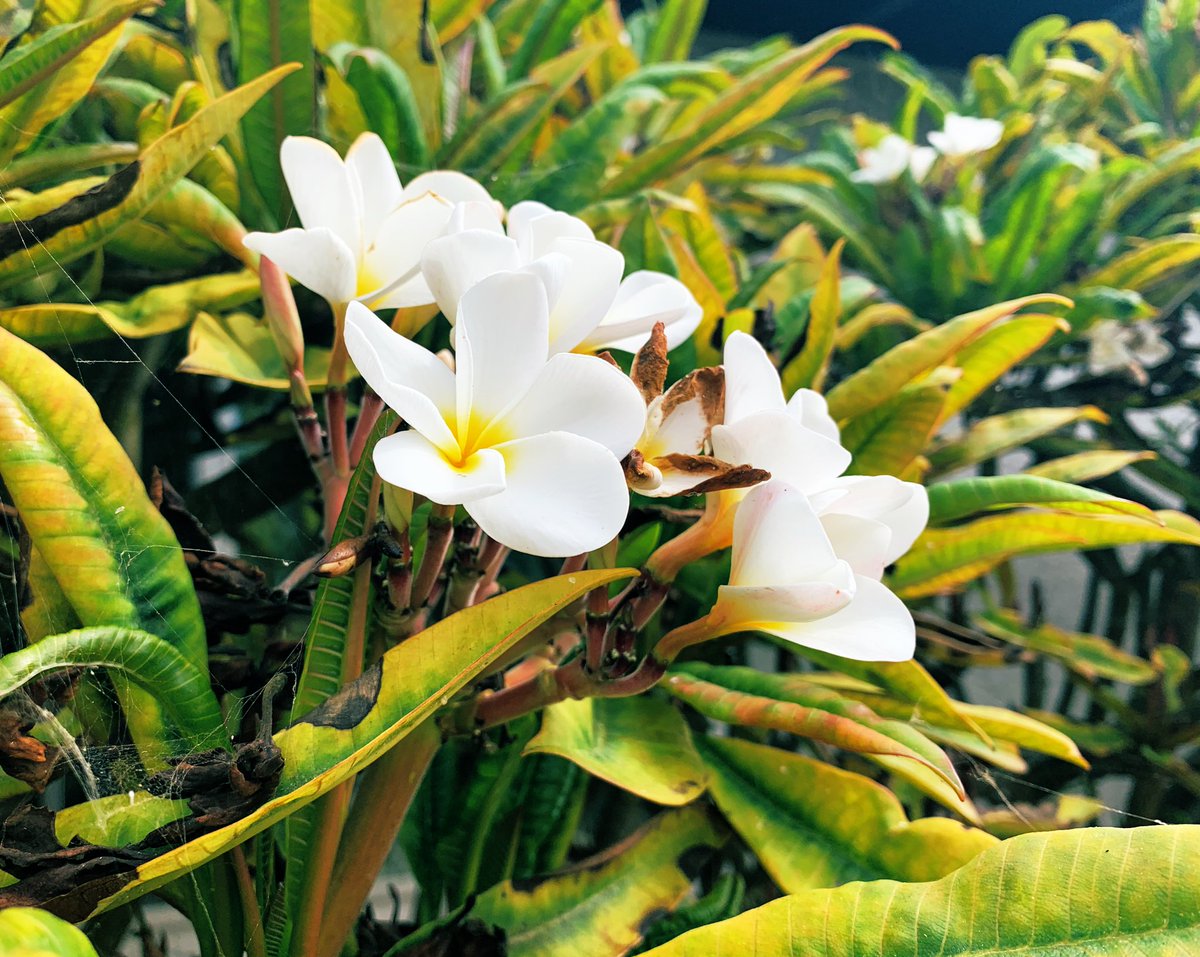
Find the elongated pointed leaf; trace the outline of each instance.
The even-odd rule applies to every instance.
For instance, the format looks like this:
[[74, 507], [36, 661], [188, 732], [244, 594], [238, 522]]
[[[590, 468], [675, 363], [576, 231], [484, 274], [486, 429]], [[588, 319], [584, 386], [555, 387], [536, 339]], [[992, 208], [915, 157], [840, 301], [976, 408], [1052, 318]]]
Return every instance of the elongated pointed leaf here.
[[649, 957], [710, 957], [721, 952], [749, 957], [864, 957], [898, 953], [919, 957], [1035, 953], [1042, 957], [1126, 957], [1131, 954], [1188, 954], [1200, 946], [1200, 880], [1191, 864], [1200, 852], [1200, 826], [1180, 825], [1122, 829], [1096, 828], [1016, 837], [984, 852], [962, 868], [935, 882], [910, 884], [877, 881], [785, 897], [727, 921], [693, 931], [649, 953]]
[[1148, 242], [1129, 252], [1088, 275], [1080, 286], [1102, 286], [1140, 291], [1166, 278], [1178, 270], [1192, 268], [1200, 258], [1200, 236], [1186, 234]]
[[199, 606], [180, 548], [167, 522], [150, 501], [137, 472], [101, 418], [97, 405], [84, 388], [44, 354], [7, 331], [0, 330], [0, 473], [33, 541], [83, 625], [122, 625], [146, 630], [168, 641], [194, 665], [204, 670], [207, 657], [205, 634]]
[[711, 791], [715, 802], [740, 836], [752, 847], [768, 874], [785, 893], [838, 885], [848, 881], [887, 878], [910, 881], [935, 879], [944, 876], [997, 843], [990, 835], [945, 817], [908, 820], [898, 799], [886, 788], [862, 776], [795, 753], [737, 739], [706, 737], [697, 742], [713, 773]]
[[956, 528], [927, 530], [899, 562], [891, 579], [891, 585], [902, 597], [913, 598], [950, 592], [1017, 555], [1069, 550], [1103, 548], [1142, 542], [1168, 542], [1200, 546], [1200, 528], [1193, 519], [1172, 512], [1154, 512], [1156, 522], [1125, 515], [1096, 515], [1080, 516], [1019, 512], [984, 518]]
[[[231, 92], [199, 111], [187, 122], [170, 130], [144, 150], [139, 160], [109, 179], [100, 195], [79, 196], [51, 212], [7, 227], [11, 232], [9, 244], [0, 246], [0, 284], [5, 286], [52, 271], [96, 249], [124, 223], [139, 217], [197, 163], [202, 156], [234, 128], [243, 113], [277, 82], [296, 68], [286, 65]], [[22, 217], [20, 204], [10, 204], [18, 217]]]
[[[189, 334], [188, 353], [179, 365], [179, 371], [222, 378], [276, 391], [287, 391], [290, 387], [289, 371], [265, 322], [245, 313], [235, 312], [220, 318], [201, 311], [193, 324]], [[321, 347], [306, 347], [304, 354], [304, 373], [310, 387], [321, 388], [326, 384], [331, 350]]]
[[901, 721], [883, 719], [868, 707], [833, 690], [805, 681], [801, 676], [765, 674], [749, 668], [723, 667], [692, 663], [673, 670], [663, 687], [707, 717], [732, 724], [776, 730], [816, 740], [865, 755], [954, 810], [966, 810], [964, 788], [947, 756], [920, 732]]
[[1049, 624], [1033, 628], [1025, 626], [1014, 612], [998, 609], [974, 617], [975, 625], [994, 637], [1059, 661], [1072, 671], [1087, 678], [1104, 678], [1134, 685], [1148, 684], [1158, 677], [1158, 671], [1150, 662], [1124, 651], [1105, 637], [1068, 631]]
[[1070, 307], [1070, 301], [1056, 295], [1043, 295], [1014, 300], [961, 316], [933, 328], [893, 348], [864, 368], [853, 374], [834, 387], [827, 395], [831, 413], [837, 420], [845, 420], [887, 401], [902, 387], [920, 375], [939, 365], [987, 329], [1023, 308], [1035, 304], [1053, 303]]
[[501, 884], [480, 896], [469, 915], [504, 931], [508, 957], [555, 957], [567, 953], [581, 957], [618, 957], [640, 941], [647, 918], [678, 905], [689, 893], [692, 883], [680, 866], [681, 854], [696, 847], [718, 847], [725, 838], [712, 813], [698, 806], [662, 814], [618, 846], [569, 870], [536, 881]]
[[286, 226], [290, 204], [278, 159], [283, 138], [290, 135], [311, 135], [315, 130], [317, 100], [313, 41], [309, 0], [232, 0], [232, 19], [235, 25], [235, 60], [238, 82], [247, 83], [285, 64], [298, 64], [299, 68], [276, 84], [244, 114], [241, 124], [243, 142], [250, 174], [273, 218], [272, 226]]
[[821, 389], [828, 369], [842, 312], [840, 289], [841, 277], [840, 262], [845, 243], [839, 239], [825, 258], [809, 307], [808, 322], [804, 334], [804, 346], [799, 355], [783, 368], [781, 376], [785, 394], [790, 395], [800, 388]]
[[140, 2], [113, 5], [97, 15], [77, 22], [61, 24], [51, 28], [31, 42], [18, 46], [0, 60], [0, 108], [4, 107], [39, 83], [45, 80], [98, 39], [112, 31], [141, 8]]
[[827, 32], [805, 45], [791, 50], [752, 71], [709, 103], [670, 138], [643, 151], [604, 186], [605, 196], [621, 196], [654, 185], [688, 168], [692, 163], [774, 117], [804, 88], [819, 68], [838, 52], [857, 42], [873, 41], [895, 46], [895, 41], [887, 34], [869, 27], [855, 26]]
[[707, 6], [707, 0], [666, 0], [656, 12], [653, 31], [648, 39], [644, 62], [651, 63], [686, 60], [701, 26]]
[[564, 701], [545, 710], [541, 732], [526, 746], [526, 753], [556, 754], [577, 764], [592, 774], [655, 803], [673, 806], [686, 804], [703, 793], [707, 778], [705, 768], [693, 746], [691, 734], [681, 715], [664, 700], [648, 696], [625, 698], [597, 698]]
[[122, 627], [98, 627], [79, 630], [49, 637], [0, 659], [0, 698], [6, 697], [41, 675], [64, 668], [101, 666], [122, 672], [154, 697], [173, 721], [188, 751], [228, 746], [228, 740], [220, 709], [209, 683], [207, 674], [167, 642], [149, 633]]
[[1155, 459], [1155, 453], [1147, 451], [1137, 452], [1101, 449], [1073, 454], [1034, 465], [1025, 470], [1025, 474], [1070, 483], [1084, 482], [1106, 477], [1137, 462]]
[[944, 410], [948, 396], [945, 386], [935, 384], [907, 387], [889, 403], [874, 408], [848, 422], [842, 430], [842, 443], [854, 455], [849, 473], [860, 475], [901, 475], [927, 449], [938, 426], [944, 417]]
[[1027, 475], [973, 477], [932, 484], [927, 489], [930, 507], [929, 524], [937, 525], [987, 510], [1039, 505], [1048, 508], [1086, 504], [1096, 506], [1102, 510], [1133, 515], [1152, 520], [1152, 512], [1144, 506], [1103, 492], [1060, 481]]
[[1075, 408], [1026, 408], [989, 417], [976, 422], [963, 436], [942, 443], [930, 452], [928, 458], [935, 469], [941, 472], [953, 470], [982, 462], [999, 454], [1019, 447], [1034, 439], [1081, 421], [1107, 423], [1108, 416], [1094, 405]]

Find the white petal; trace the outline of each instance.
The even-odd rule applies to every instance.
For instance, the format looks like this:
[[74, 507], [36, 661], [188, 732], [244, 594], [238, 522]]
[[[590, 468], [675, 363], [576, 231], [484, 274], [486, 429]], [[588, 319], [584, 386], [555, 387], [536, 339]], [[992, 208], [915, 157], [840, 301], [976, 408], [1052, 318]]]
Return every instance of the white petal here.
[[457, 171], [435, 170], [419, 175], [406, 185], [404, 190], [405, 198], [414, 198], [426, 193], [433, 193], [452, 203], [480, 202], [495, 205], [486, 188], [470, 177]]
[[505, 230], [495, 204], [491, 202], [471, 201], [473, 202], [460, 202], [455, 205], [453, 214], [447, 228], [447, 232], [452, 233], [473, 229], [480, 229], [504, 235]]
[[784, 481], [771, 480], [750, 490], [738, 507], [734, 522], [732, 560], [729, 584], [736, 586], [783, 586], [823, 579], [837, 563], [837, 558], [818, 517], [804, 494]]
[[501, 453], [491, 449], [479, 450], [460, 466], [452, 465], [441, 451], [416, 431], [406, 431], [382, 438], [376, 445], [373, 458], [378, 474], [384, 482], [415, 492], [440, 505], [464, 504], [501, 493], [506, 487], [505, 463]]
[[359, 302], [353, 302], [348, 306], [344, 336], [348, 352], [362, 376], [381, 398], [413, 427], [447, 453], [455, 454], [459, 448], [448, 423], [455, 420], [455, 376], [433, 353], [395, 332]]
[[907, 552], [928, 523], [929, 511], [928, 496], [924, 487], [916, 483], [904, 482], [891, 476], [846, 476], [837, 480], [831, 487], [844, 490], [844, 494], [819, 511], [823, 514], [828, 513], [844, 514], [874, 520], [887, 526], [891, 532], [890, 544], [883, 556], [884, 565], [890, 565]]
[[850, 515], [834, 513], [821, 516], [821, 523], [838, 558], [848, 563], [855, 573], [877, 580], [881, 578], [888, 563], [887, 558], [892, 538], [892, 531], [882, 522]]
[[269, 257], [297, 282], [321, 296], [331, 303], [345, 303], [354, 298], [357, 284], [356, 258], [348, 246], [331, 230], [323, 227], [311, 229], [288, 229], [278, 233], [252, 232], [243, 239], [247, 248]]
[[609, 349], [636, 352], [645, 343], [654, 324], [664, 322], [668, 349], [673, 349], [688, 339], [699, 325], [703, 315], [701, 307], [687, 287], [677, 279], [657, 272], [643, 270], [632, 273], [621, 283], [611, 309], [592, 333], [585, 339], [579, 348], [594, 351]]
[[536, 202], [528, 201], [516, 204], [508, 213], [508, 233], [518, 244], [524, 262], [529, 262], [551, 251], [556, 240], [566, 238], [593, 240], [594, 236], [591, 229], [582, 220]]
[[312, 229], [323, 227], [331, 230], [347, 245], [356, 260], [362, 248], [362, 198], [359, 194], [357, 182], [352, 179], [342, 159], [331, 146], [314, 138], [299, 136], [288, 136], [281, 145], [280, 158], [283, 173], [299, 218], [305, 228]]
[[914, 148], [909, 160], [909, 169], [915, 181], [919, 183], [924, 181], [937, 158], [937, 151], [931, 147], [922, 146]]
[[849, 465], [852, 456], [841, 445], [801, 425], [787, 412], [767, 411], [749, 416], [732, 425], [719, 425], [712, 428], [711, 437], [715, 456], [727, 462], [751, 465], [771, 472], [773, 477], [785, 480], [805, 492], [818, 492], [829, 486]]
[[369, 243], [386, 216], [401, 202], [401, 183], [391, 156], [381, 138], [373, 132], [364, 132], [352, 144], [345, 157], [345, 165], [358, 182], [363, 200], [363, 241]]
[[588, 438], [606, 447], [618, 457], [623, 457], [632, 449], [643, 429], [645, 418], [645, 406], [641, 395], [628, 377], [605, 361], [593, 356], [561, 353], [551, 357], [525, 395], [501, 417], [497, 426], [510, 434], [506, 438], [532, 436], [548, 432], [566, 432]]
[[566, 256], [556, 253], [550, 253], [521, 267], [517, 271], [531, 274], [537, 276], [546, 288], [548, 308], [551, 316], [549, 328], [553, 329], [553, 313], [558, 302], [567, 286], [571, 271], [571, 262]]
[[724, 348], [724, 363], [726, 388], [725, 411], [725, 424], [732, 424], [758, 412], [784, 409], [786, 405], [778, 371], [764, 348], [754, 337], [736, 330], [726, 340]]
[[756, 628], [800, 645], [855, 660], [872, 661], [905, 661], [912, 658], [915, 648], [915, 627], [911, 614], [902, 601], [882, 584], [866, 577], [858, 576], [854, 598], [846, 607], [830, 616], [810, 623], [759, 623]]
[[550, 332], [552, 353], [570, 351], [588, 336], [606, 315], [618, 292], [624, 267], [624, 256], [607, 244], [595, 241], [563, 238], [550, 245], [550, 255], [565, 257], [568, 265], [564, 284], [552, 307]]
[[803, 425], [836, 442], [840, 442], [840, 433], [837, 425], [829, 413], [825, 397], [810, 389], [799, 389], [788, 402], [786, 407]]
[[[375, 308], [424, 305], [434, 302], [432, 296], [422, 301], [412, 301], [416, 288], [410, 283], [421, 271], [422, 258], [428, 245], [443, 234], [453, 209], [449, 203], [430, 193], [415, 199], [404, 201], [381, 222], [376, 235], [365, 253], [359, 279], [359, 294]], [[404, 301], [392, 302], [392, 293], [403, 285], [408, 285]]]
[[609, 542], [620, 532], [628, 511], [629, 497], [620, 463], [610, 451], [592, 440], [565, 433], [549, 433], [498, 447], [506, 463], [507, 488], [499, 494], [467, 504], [467, 510], [487, 535], [502, 544], [529, 554], [550, 557], [565, 557], [593, 550]]
[[[703, 397], [696, 396], [674, 406], [666, 416], [659, 422], [647, 442], [639, 443], [639, 452], [650, 458], [672, 454], [698, 455], [702, 452], [710, 431], [710, 427]], [[651, 405], [648, 415], [660, 414], [662, 400], [660, 396]]]
[[472, 286], [461, 299], [455, 341], [457, 378], [458, 436], [465, 442], [526, 393], [547, 362], [548, 309], [545, 287], [539, 278], [528, 273], [506, 272], [491, 276]]
[[758, 630], [761, 623], [802, 623], [828, 618], [852, 602], [856, 587], [854, 574], [846, 563], [840, 562], [831, 569], [824, 578], [791, 585], [759, 586], [721, 586], [718, 591], [717, 612], [726, 623], [724, 630]]
[[498, 272], [517, 270], [520, 260], [516, 245], [511, 239], [487, 230], [471, 229], [434, 240], [427, 245], [421, 259], [422, 273], [441, 310], [452, 323], [456, 321], [460, 301], [467, 290], [483, 279]]

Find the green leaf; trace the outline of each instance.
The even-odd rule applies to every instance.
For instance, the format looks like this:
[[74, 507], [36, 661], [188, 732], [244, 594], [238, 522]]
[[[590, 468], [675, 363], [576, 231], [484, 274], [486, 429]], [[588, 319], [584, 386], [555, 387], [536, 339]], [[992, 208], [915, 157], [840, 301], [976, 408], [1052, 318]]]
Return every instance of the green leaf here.
[[686, 61], [701, 27], [707, 6], [707, 0], [666, 0], [656, 11], [653, 29], [648, 39], [643, 61], [648, 64], [669, 61]]
[[696, 806], [661, 814], [617, 847], [558, 874], [518, 885], [506, 881], [480, 896], [468, 915], [504, 930], [508, 957], [558, 957], [563, 954], [622, 954], [639, 942], [646, 918], [680, 904], [690, 893], [691, 880], [680, 867], [680, 856], [695, 847], [718, 847], [725, 839], [711, 813]]
[[448, 617], [390, 649], [376, 666], [314, 711], [297, 718], [274, 738], [286, 764], [275, 796], [242, 820], [197, 838], [121, 875], [128, 882], [115, 891], [112, 878], [80, 886], [72, 906], [94, 915], [128, 902], [205, 864], [343, 783], [372, 763], [476, 677], [490, 669], [539, 624], [593, 589], [637, 574], [632, 569], [581, 572], [538, 582], [506, 593]]
[[954, 356], [953, 365], [962, 370], [961, 376], [950, 385], [942, 415], [942, 422], [946, 421], [968, 406], [1010, 370], [1042, 347], [1057, 332], [1070, 331], [1063, 319], [1051, 316], [1023, 315], [1015, 317], [985, 332], [968, 344]]
[[174, 722], [187, 751], [197, 751], [229, 745], [220, 708], [210, 686], [207, 673], [165, 641], [150, 633], [122, 627], [94, 627], [52, 636], [0, 658], [0, 698], [16, 693], [22, 686], [44, 674], [65, 668], [100, 666], [120, 672], [151, 693]]
[[842, 443], [854, 456], [849, 472], [858, 475], [901, 475], [925, 451], [944, 416], [943, 412], [947, 399], [945, 386], [934, 384], [904, 388], [891, 402], [876, 407], [850, 420], [842, 430]]
[[1030, 466], [1024, 474], [1064, 482], [1075, 483], [1089, 481], [1106, 477], [1137, 462], [1151, 460], [1157, 456], [1154, 452], [1098, 449], [1065, 456]]
[[792, 49], [751, 71], [703, 107], [668, 139], [648, 147], [604, 185], [603, 192], [606, 196], [627, 195], [649, 186], [657, 185], [688, 168], [697, 161], [779, 114], [803, 89], [820, 67], [838, 52], [857, 42], [874, 41], [894, 46], [896, 42], [887, 34], [869, 27], [854, 26], [828, 32], [800, 47]]
[[1125, 957], [1130, 954], [1186, 954], [1200, 947], [1200, 883], [1191, 864], [1200, 852], [1200, 826], [1180, 825], [1121, 829], [1099, 828], [1018, 836], [987, 851], [948, 876], [931, 883], [906, 884], [878, 881], [788, 896], [719, 924], [699, 929], [649, 953], [653, 957], [709, 957], [720, 952], [769, 957], [802, 953], [808, 957], [877, 957], [881, 954], [909, 954], [919, 957], [1035, 953], [1043, 957]]
[[142, 7], [140, 1], [114, 5], [95, 16], [70, 23], [62, 23], [52, 27], [31, 41], [17, 46], [0, 60], [0, 108], [5, 107], [37, 85], [45, 81], [93, 43], [118, 27]]
[[973, 477], [932, 484], [927, 488], [930, 510], [929, 525], [938, 525], [986, 510], [1027, 506], [1040, 506], [1048, 508], [1093, 505], [1097, 510], [1127, 514], [1152, 519], [1152, 512], [1145, 506], [1098, 491], [1059, 481], [1027, 475]]
[[199, 605], [178, 543], [167, 522], [150, 501], [141, 480], [119, 443], [106, 427], [90, 394], [47, 356], [6, 331], [0, 329], [0, 474], [33, 542], [84, 625], [123, 625], [148, 631], [166, 640], [197, 668], [206, 669], [207, 647]]
[[582, 813], [590, 778], [578, 765], [553, 755], [532, 755], [522, 763], [528, 767], [529, 782], [523, 801], [523, 811], [513, 865], [513, 875], [516, 880], [559, 869], [565, 861]]
[[1041, 303], [1055, 303], [1069, 307], [1070, 301], [1055, 295], [1043, 295], [1014, 300], [951, 319], [893, 348], [834, 387], [827, 395], [831, 414], [839, 421], [849, 419], [889, 400], [906, 384], [939, 365], [986, 330], [1026, 306]]
[[710, 719], [737, 725], [763, 728], [790, 733], [864, 755], [886, 769], [902, 777], [953, 810], [970, 810], [963, 802], [965, 792], [951, 762], [935, 744], [905, 722], [881, 718], [866, 705], [795, 675], [765, 674], [749, 668], [714, 666], [691, 662], [672, 671], [663, 687]]
[[1146, 685], [1158, 677], [1158, 670], [1147, 661], [1122, 650], [1111, 641], [1100, 636], [1069, 631], [1047, 624], [1032, 628], [1023, 625], [1015, 612], [1004, 610], [995, 610], [973, 617], [974, 625], [992, 636], [1033, 652], [1055, 659], [1073, 672], [1089, 679], [1102, 678], [1134, 685]]
[[229, 93], [199, 111], [191, 119], [167, 132], [143, 151], [139, 161], [108, 179], [102, 203], [95, 195], [75, 197], [50, 213], [25, 220], [21, 203], [9, 203], [11, 213], [25, 221], [15, 228], [17, 237], [34, 236], [40, 241], [26, 245], [21, 241], [0, 260], [0, 285], [5, 286], [52, 272], [100, 247], [121, 225], [142, 215], [232, 129], [245, 111], [294, 67], [284, 66]]
[[785, 394], [789, 396], [801, 388], [821, 389], [828, 369], [842, 312], [840, 289], [841, 278], [840, 259], [846, 241], [838, 240], [824, 259], [809, 307], [808, 321], [804, 334], [804, 347], [796, 357], [785, 366], [780, 374]]
[[1178, 270], [1193, 268], [1200, 257], [1200, 236], [1185, 234], [1146, 242], [1089, 274], [1078, 284], [1082, 287], [1099, 286], [1140, 291], [1171, 276]]
[[43, 911], [24, 907], [11, 907], [0, 912], [0, 950], [8, 957], [97, 957], [96, 952], [83, 932], [65, 921]]
[[232, 0], [233, 54], [239, 83], [247, 83], [285, 64], [290, 64], [291, 75], [274, 84], [242, 117], [241, 127], [248, 171], [273, 219], [270, 225], [279, 226], [286, 224], [291, 204], [287, 195], [279, 159], [279, 150], [284, 138], [290, 135], [311, 135], [316, 129], [316, 81], [310, 6], [308, 0]]
[[357, 95], [371, 130], [379, 134], [396, 162], [418, 168], [424, 168], [429, 163], [429, 150], [415, 93], [406, 73], [392, 58], [382, 51], [371, 48], [358, 48], [348, 54], [342, 63], [346, 79]]
[[[222, 378], [276, 391], [288, 391], [290, 387], [289, 372], [266, 323], [246, 313], [236, 312], [220, 317], [200, 312], [189, 333], [188, 353], [178, 367], [179, 371]], [[306, 347], [304, 354], [305, 379], [312, 388], [321, 389], [327, 381], [330, 350], [320, 347]]]
[[573, 762], [591, 774], [654, 803], [673, 806], [687, 804], [704, 792], [707, 778], [704, 766], [695, 750], [688, 727], [677, 710], [661, 698], [644, 695], [627, 698], [593, 698], [563, 701], [544, 710], [542, 729], [526, 748], [527, 753], [556, 754]]
[[125, 302], [103, 302], [92, 304], [54, 303], [26, 305], [0, 310], [0, 326], [33, 344], [44, 347], [61, 347], [109, 337], [113, 333], [125, 338], [140, 338], [168, 333], [187, 326], [201, 310], [219, 312], [239, 306], [258, 298], [260, 291], [258, 276], [249, 270], [236, 273], [217, 274], [149, 288]]
[[522, 42], [509, 61], [508, 72], [511, 76], [525, 76], [537, 65], [557, 56], [567, 49], [572, 35], [582, 20], [596, 11], [604, 0], [535, 0], [532, 10], [526, 10], [527, 21], [522, 31]]
[[1154, 521], [1125, 515], [1091, 515], [1081, 516], [1026, 512], [1017, 512], [983, 518], [955, 528], [926, 530], [906, 556], [900, 559], [890, 580], [891, 587], [906, 599], [950, 592], [1017, 555], [1113, 547], [1124, 544], [1160, 542], [1200, 545], [1200, 530], [1194, 520], [1175, 512], [1153, 512]]
[[947, 818], [931, 817], [909, 822], [899, 800], [888, 789], [864, 777], [798, 754], [738, 739], [707, 737], [697, 742], [713, 773], [711, 792], [718, 807], [758, 857], [773, 881], [786, 893], [839, 885], [848, 881], [887, 878], [909, 881], [933, 880], [947, 874], [997, 843], [989, 834]]
[[1095, 406], [1077, 407], [1026, 408], [985, 418], [972, 425], [965, 435], [942, 443], [930, 451], [928, 458], [935, 471], [945, 472], [975, 464], [1021, 446], [1032, 440], [1081, 421], [1108, 423], [1108, 416]]

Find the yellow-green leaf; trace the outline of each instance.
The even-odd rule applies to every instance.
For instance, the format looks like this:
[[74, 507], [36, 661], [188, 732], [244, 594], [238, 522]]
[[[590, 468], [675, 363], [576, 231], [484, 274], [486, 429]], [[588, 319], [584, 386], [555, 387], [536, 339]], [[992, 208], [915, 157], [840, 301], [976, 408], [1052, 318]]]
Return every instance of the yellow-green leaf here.
[[867, 882], [832, 890], [813, 890], [780, 899], [726, 921], [695, 930], [649, 952], [647, 957], [712, 957], [717, 954], [737, 954], [746, 957], [873, 957], [904, 954], [914, 957], [1035, 954], [1041, 957], [1127, 957], [1132, 954], [1185, 955], [1200, 949], [1200, 877], [1192, 863], [1200, 856], [1200, 825], [1176, 825], [1121, 829], [1099, 828], [1019, 836], [993, 847], [950, 875], [930, 883]]
[[645, 695], [628, 698], [593, 698], [564, 701], [545, 709], [541, 731], [527, 744], [525, 752], [556, 754], [571, 761], [593, 775], [655, 803], [673, 806], [686, 804], [703, 793], [707, 780], [706, 770], [692, 742], [691, 733], [679, 712], [663, 699]]
[[900, 801], [888, 789], [868, 778], [798, 754], [738, 739], [707, 737], [697, 742], [713, 773], [710, 789], [715, 802], [738, 833], [753, 850], [774, 882], [786, 893], [839, 885], [849, 881], [888, 878], [908, 881], [931, 880], [945, 875], [996, 843], [991, 835], [948, 818], [937, 817], [908, 821]]
[[888, 475], [899, 476], [925, 451], [944, 416], [943, 411], [947, 398], [946, 388], [937, 384], [907, 387], [889, 403], [874, 408], [850, 420], [842, 430], [842, 443], [854, 456], [849, 472], [858, 475]]
[[48, 913], [32, 908], [14, 907], [0, 911], [0, 951], [8, 957], [97, 957], [96, 951], [81, 930]]
[[1108, 416], [1095, 406], [1076, 407], [1027, 408], [992, 416], [976, 422], [963, 436], [941, 443], [929, 453], [928, 458], [935, 470], [943, 472], [961, 468], [981, 462], [1007, 451], [1017, 448], [1034, 439], [1081, 421], [1108, 423]]
[[[286, 392], [290, 387], [289, 374], [273, 337], [265, 322], [245, 313], [236, 312], [220, 317], [201, 312], [196, 318], [189, 335], [188, 353], [179, 366], [179, 371], [228, 379], [253, 386]], [[306, 347], [304, 357], [305, 377], [311, 388], [322, 388], [327, 380], [330, 350], [319, 347]]]
[[840, 286], [841, 282], [840, 259], [846, 241], [838, 240], [825, 258], [809, 305], [808, 322], [805, 329], [803, 350], [780, 372], [785, 395], [790, 395], [801, 388], [822, 389], [841, 316]]

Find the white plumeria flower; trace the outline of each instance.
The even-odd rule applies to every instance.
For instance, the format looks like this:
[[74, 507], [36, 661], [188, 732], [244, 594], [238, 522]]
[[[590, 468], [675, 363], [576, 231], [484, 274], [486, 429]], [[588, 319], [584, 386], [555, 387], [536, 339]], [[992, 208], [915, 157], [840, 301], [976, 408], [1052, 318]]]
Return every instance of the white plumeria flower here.
[[918, 183], [925, 179], [936, 158], [936, 151], [930, 147], [916, 146], [898, 134], [888, 133], [876, 146], [865, 149], [859, 155], [860, 168], [850, 174], [851, 180], [876, 185], [895, 181], [908, 169]]
[[383, 140], [373, 133], [363, 133], [350, 148], [344, 161], [331, 146], [312, 137], [286, 137], [279, 152], [282, 170], [303, 228], [290, 228], [277, 233], [252, 232], [244, 238], [246, 247], [272, 259], [290, 276], [337, 307], [357, 299], [375, 308], [429, 305], [435, 300], [419, 270], [425, 246], [445, 231], [457, 202], [493, 203], [485, 188], [469, 177], [453, 171], [434, 171], [420, 175], [403, 187]]
[[874, 661], [903, 661], [911, 658], [916, 644], [913, 617], [901, 600], [877, 580], [855, 572], [851, 564], [838, 555], [807, 495], [783, 481], [776, 478], [752, 489], [740, 504], [734, 523], [730, 584], [721, 587], [707, 623], [715, 628], [713, 636], [748, 630], [762, 631], [806, 647], [857, 660]]
[[456, 321], [459, 300], [475, 283], [498, 271], [525, 270], [541, 276], [549, 294], [551, 353], [570, 351], [593, 352], [611, 348], [634, 352], [646, 341], [656, 322], [663, 322], [671, 349], [686, 340], [698, 326], [703, 312], [688, 288], [673, 277], [650, 271], [636, 271], [623, 280], [624, 258], [620, 252], [597, 239], [584, 221], [536, 202], [521, 202], [508, 211], [507, 233], [491, 204], [471, 203], [457, 209], [446, 235], [428, 246], [422, 262], [422, 272], [441, 310], [452, 323]]
[[945, 118], [943, 130], [929, 133], [928, 138], [931, 145], [941, 154], [953, 158], [961, 158], [990, 150], [1000, 142], [1004, 130], [1003, 123], [994, 119], [965, 116], [949, 112]]
[[1173, 347], [1163, 336], [1161, 327], [1155, 322], [1143, 321], [1127, 326], [1117, 320], [1107, 319], [1095, 324], [1088, 332], [1089, 347], [1088, 368], [1092, 375], [1100, 376], [1117, 371], [1131, 371], [1137, 379], [1145, 379], [1145, 369], [1154, 367], [1169, 359], [1174, 353]]
[[632, 448], [644, 425], [645, 407], [638, 390], [623, 373], [598, 357], [570, 354], [548, 355], [549, 304], [543, 282], [533, 274], [504, 272], [485, 279], [463, 295], [455, 331], [455, 368], [453, 372], [438, 356], [393, 331], [360, 303], [349, 305], [345, 335], [348, 351], [365, 380], [411, 427], [379, 441], [373, 457], [381, 479], [444, 505], [462, 505], [489, 537], [513, 549], [540, 556], [567, 557], [598, 548], [614, 538], [625, 520], [629, 501], [620, 459]]
[[850, 562], [856, 573], [879, 580], [885, 568], [907, 552], [928, 522], [929, 509], [925, 487], [889, 476], [843, 476], [852, 456], [840, 443], [839, 431], [821, 394], [803, 388], [786, 401], [777, 369], [761, 345], [752, 336], [736, 331], [726, 341], [724, 359], [726, 391], [724, 423], [711, 429], [714, 454], [725, 461], [749, 463], [809, 495], [836, 553]]

